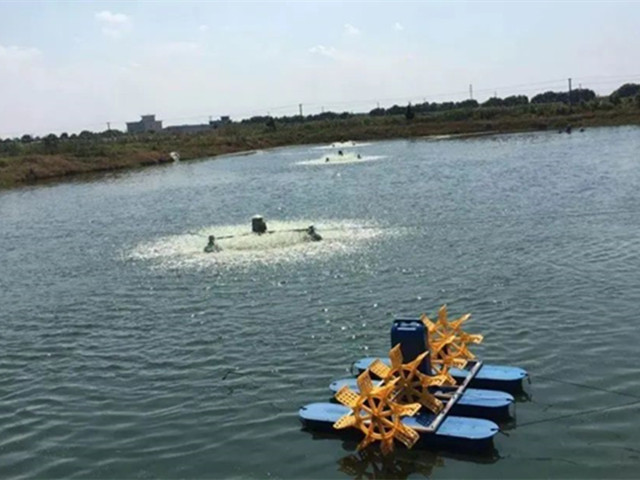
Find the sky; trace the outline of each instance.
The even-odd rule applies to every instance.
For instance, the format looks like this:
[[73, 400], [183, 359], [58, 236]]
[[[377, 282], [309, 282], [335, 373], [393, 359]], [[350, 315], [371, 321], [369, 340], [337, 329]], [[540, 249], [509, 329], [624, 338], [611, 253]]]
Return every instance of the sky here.
[[533, 94], [548, 90], [566, 90], [569, 77], [573, 83], [606, 95], [625, 82], [640, 82], [640, 2], [522, 2], [414, 2], [300, 1], [296, 2], [132, 1], [0, 1], [0, 138], [88, 130], [125, 129], [125, 121], [135, 121], [143, 114], [154, 114], [167, 125], [205, 122], [226, 114], [237, 120], [255, 115], [294, 115], [301, 104], [305, 115], [325, 110], [367, 112], [376, 106], [467, 99], [472, 84], [473, 98], [482, 101], [493, 95]]

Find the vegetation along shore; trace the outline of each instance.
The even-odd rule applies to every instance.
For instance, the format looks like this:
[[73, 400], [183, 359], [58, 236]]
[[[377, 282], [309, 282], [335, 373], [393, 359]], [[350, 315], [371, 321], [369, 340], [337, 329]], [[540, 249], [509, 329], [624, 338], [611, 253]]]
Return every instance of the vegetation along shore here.
[[78, 134], [51, 134], [38, 139], [25, 134], [22, 138], [0, 139], [0, 188], [8, 188], [85, 173], [110, 171], [144, 167], [173, 161], [169, 152], [178, 151], [182, 160], [204, 158], [230, 153], [289, 145], [327, 143], [350, 140], [356, 141], [424, 137], [435, 135], [514, 132], [544, 130], [564, 130], [569, 124], [575, 128], [584, 127], [640, 124], [640, 84], [625, 84], [607, 96], [597, 97], [591, 89], [580, 89], [570, 92], [545, 92], [530, 98], [520, 95], [503, 98], [493, 97], [482, 103], [472, 100], [457, 102], [428, 103], [380, 108], [361, 114], [325, 112], [319, 115], [280, 117], [254, 117], [237, 122], [230, 122], [199, 133], [178, 133], [164, 132], [132, 134], [110, 129], [99, 133], [84, 131]]

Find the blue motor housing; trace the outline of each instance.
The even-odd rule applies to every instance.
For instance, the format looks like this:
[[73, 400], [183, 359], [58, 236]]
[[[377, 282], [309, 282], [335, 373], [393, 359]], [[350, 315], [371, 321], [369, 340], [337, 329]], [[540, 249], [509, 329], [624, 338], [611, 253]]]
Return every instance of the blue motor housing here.
[[[403, 356], [403, 363], [407, 363], [413, 360], [428, 349], [428, 333], [425, 326], [421, 320], [416, 318], [398, 318], [394, 319], [391, 330], [391, 348], [400, 343]], [[423, 373], [431, 375], [430, 362], [428, 354], [421, 364], [419, 370]]]

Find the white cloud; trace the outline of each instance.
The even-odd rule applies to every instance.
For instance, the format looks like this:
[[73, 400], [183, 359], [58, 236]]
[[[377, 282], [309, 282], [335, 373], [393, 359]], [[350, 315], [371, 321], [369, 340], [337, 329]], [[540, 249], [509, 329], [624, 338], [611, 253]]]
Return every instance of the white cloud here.
[[355, 36], [360, 34], [360, 30], [354, 26], [348, 23], [344, 25], [344, 27], [345, 33], [348, 35]]
[[335, 59], [339, 58], [339, 52], [333, 47], [327, 47], [323, 45], [317, 45], [310, 48], [309, 51], [310, 53], [324, 56]]
[[132, 29], [132, 22], [130, 17], [121, 13], [113, 13], [107, 10], [105, 10], [95, 14], [95, 18], [102, 26], [101, 30], [103, 34], [109, 37], [117, 39], [122, 37]]
[[404, 30], [404, 29], [403, 25], [398, 22], [396, 22], [393, 27], [395, 31], [400, 31]]
[[204, 25], [200, 25], [198, 28], [199, 31], [205, 33], [203, 32], [207, 32], [209, 29], [209, 27], [210, 26], [202, 24]]

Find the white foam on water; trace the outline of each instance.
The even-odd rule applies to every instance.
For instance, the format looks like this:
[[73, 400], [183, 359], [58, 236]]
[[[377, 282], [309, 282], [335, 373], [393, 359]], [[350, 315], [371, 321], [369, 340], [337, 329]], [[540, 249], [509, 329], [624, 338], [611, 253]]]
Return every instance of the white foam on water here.
[[335, 154], [327, 155], [314, 159], [301, 161], [296, 163], [298, 165], [324, 165], [347, 164], [361, 163], [386, 158], [386, 156], [373, 155], [367, 156], [361, 156], [358, 159], [358, 155], [353, 153], [346, 153], [342, 155]]
[[[375, 225], [366, 225], [350, 220], [313, 222], [308, 220], [288, 221], [278, 221], [268, 220], [269, 231], [275, 232], [258, 235], [250, 233], [250, 224], [234, 225], [212, 225], [194, 232], [164, 237], [137, 245], [126, 256], [131, 259], [150, 261], [157, 266], [169, 269], [223, 267], [245, 267], [258, 264], [271, 264], [299, 262], [317, 258], [323, 258], [351, 253], [383, 234], [383, 229]], [[323, 239], [318, 242], [310, 241], [305, 233], [290, 230], [305, 229], [312, 223]], [[222, 250], [214, 253], [204, 253], [208, 235], [215, 235], [217, 243]]]
[[314, 147], [316, 149], [326, 150], [327, 149], [335, 149], [352, 148], [356, 148], [371, 145], [371, 143], [350, 141], [346, 141], [344, 142], [335, 142], [329, 145]]

